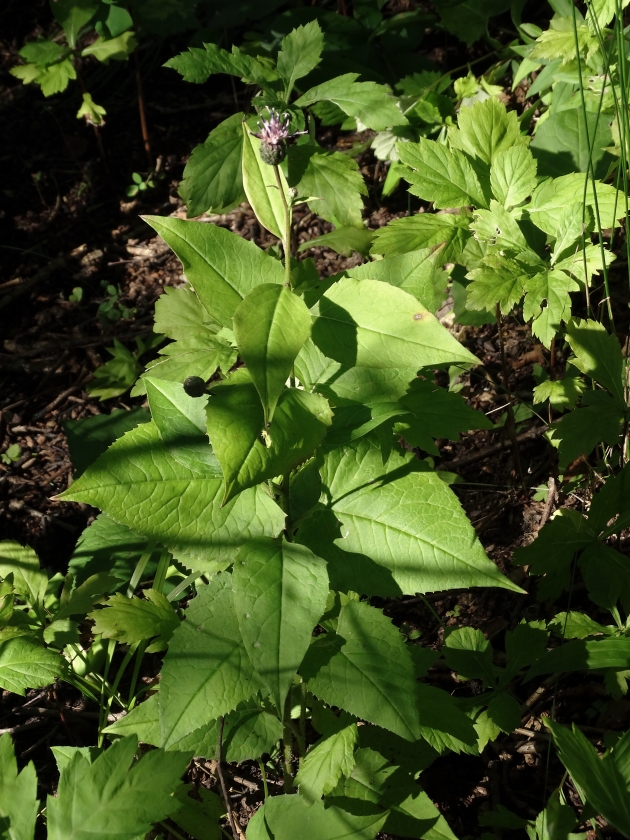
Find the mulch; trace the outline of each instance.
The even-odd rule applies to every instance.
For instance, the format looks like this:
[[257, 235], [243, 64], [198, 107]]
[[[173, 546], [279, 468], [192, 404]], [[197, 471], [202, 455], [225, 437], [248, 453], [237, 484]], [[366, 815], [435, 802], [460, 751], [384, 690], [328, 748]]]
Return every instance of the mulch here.
[[[185, 283], [180, 263], [139, 215], [186, 215], [176, 189], [188, 154], [216, 123], [234, 111], [233, 90], [219, 79], [208, 86], [187, 85], [159, 65], [183, 46], [169, 41], [162, 56], [141, 56], [153, 151], [161, 165], [157, 187], [131, 200], [124, 195], [133, 171], [147, 172], [147, 164], [139, 129], [135, 93], [123, 67], [110, 68], [101, 82], [119, 90], [105, 127], [97, 133], [75, 119], [76, 103], [61, 96], [45, 101], [40, 92], [4, 74], [0, 83], [4, 207], [0, 211], [2, 262], [0, 270], [0, 454], [14, 443], [21, 447], [18, 461], [0, 465], [0, 537], [33, 546], [45, 567], [64, 574], [76, 539], [97, 512], [85, 505], [56, 502], [53, 498], [73, 481], [63, 422], [144, 404], [142, 398], [121, 397], [100, 403], [85, 390], [116, 338], [133, 350], [136, 338], [150, 334], [154, 303], [165, 287]], [[397, 623], [421, 631], [422, 645], [440, 647], [445, 626], [478, 626], [496, 646], [499, 661], [504, 631], [523, 619], [548, 618], [567, 604], [538, 604], [532, 580], [512, 560], [514, 549], [529, 542], [560, 499], [532, 501], [531, 487], [546, 483], [555, 470], [555, 454], [542, 435], [546, 418], [534, 418], [517, 429], [528, 492], [523, 492], [503, 430], [470, 432], [458, 442], [439, 440], [440, 464], [464, 479], [454, 487], [488, 554], [504, 572], [532, 593], [525, 596], [478, 590], [375, 602]], [[447, 755], [422, 774], [421, 782], [458, 836], [479, 835], [478, 814], [502, 804], [527, 818], [535, 817], [563, 773], [552, 753], [542, 720], [554, 703], [556, 719], [590, 725], [589, 736], [599, 745], [604, 730], [630, 724], [630, 702], [609, 700], [599, 677], [581, 675], [522, 687], [522, 728], [491, 743], [480, 757]], [[0, 702], [0, 732], [12, 732], [20, 765], [32, 759], [37, 765], [41, 795], [54, 791], [58, 776], [49, 746], [95, 744], [97, 710], [68, 686], [59, 685], [21, 697], [3, 691]], [[498, 419], [504, 410], [497, 325], [457, 328], [447, 305], [439, 314], [486, 366], [463, 378], [463, 392], [472, 405]], [[514, 318], [506, 320], [506, 350], [511, 370], [510, 386], [516, 393], [531, 394], [533, 363], [549, 361], [527, 328]], [[402, 190], [383, 203], [379, 202], [384, 170], [368, 150], [357, 159], [367, 180], [366, 221], [375, 229], [408, 211]], [[240, 815], [250, 814], [261, 801], [260, 775], [255, 764], [228, 768], [229, 783]], [[243, 205], [225, 216], [206, 218], [266, 248], [273, 238], [259, 227], [248, 205]], [[114, 322], [104, 321], [96, 312], [106, 296], [100, 282], [120, 287], [120, 302], [134, 314]], [[360, 261], [320, 247], [307, 251], [324, 277]], [[297, 238], [301, 244], [331, 229], [303, 208], [296, 215]], [[0, 61], [5, 71], [15, 62], [15, 51], [28, 33], [16, 22], [0, 45]], [[431, 670], [430, 682], [458, 696], [477, 689], [458, 683], [452, 672], [439, 663]], [[217, 786], [211, 761], [194, 765], [190, 777], [201, 785]], [[327, 132], [321, 139], [331, 149], [365, 138]], [[159, 657], [152, 657], [142, 678], [150, 681], [159, 670]], [[77, 285], [84, 291], [80, 302], [67, 299]], [[571, 605], [576, 608], [585, 597], [578, 590]], [[561, 350], [556, 350], [555, 365], [565, 364]]]

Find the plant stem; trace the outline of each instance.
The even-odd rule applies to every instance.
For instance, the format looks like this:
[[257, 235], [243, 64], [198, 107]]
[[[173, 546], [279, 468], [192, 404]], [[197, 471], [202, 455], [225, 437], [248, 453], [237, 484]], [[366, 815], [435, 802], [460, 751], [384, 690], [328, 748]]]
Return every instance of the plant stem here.
[[285, 285], [291, 289], [291, 211], [286, 199], [281, 179], [279, 167], [275, 164], [273, 167], [277, 185], [283, 205], [285, 217], [285, 234], [283, 243], [285, 264]]
[[141, 556], [135, 568], [129, 585], [127, 591], [127, 597], [131, 597], [140, 581], [145, 569], [156, 546], [155, 541], [149, 541], [145, 551]]
[[289, 690], [285, 703], [283, 727], [283, 772], [284, 792], [288, 794], [292, 793], [294, 788], [293, 781], [292, 756], [292, 734], [290, 722], [291, 718], [291, 693]]
[[290, 500], [290, 476], [287, 472], [282, 478], [282, 482], [278, 488], [278, 501], [285, 514], [285, 525], [284, 534], [287, 542], [292, 542], [292, 524]]
[[[507, 407], [507, 417], [506, 428], [512, 444], [512, 449], [514, 468], [520, 479], [523, 491], [526, 492], [526, 485], [520, 457], [520, 452], [516, 432], [514, 413], [511, 401]], [[509, 374], [505, 349], [503, 333], [503, 324], [500, 305], [497, 304], [496, 311], [496, 315], [500, 346], [500, 351], [502, 368], [503, 384], [506, 390], [509, 390]]]
[[269, 793], [266, 772], [264, 765], [261, 759], [258, 759], [258, 762], [261, 774], [263, 785], [264, 792], [264, 796], [265, 802], [269, 797]]
[[243, 833], [232, 811], [228, 793], [222, 768], [223, 734], [225, 719], [222, 715], [219, 729], [217, 751], [217, 772], [219, 779], [222, 792], [228, 820], [235, 840], [239, 840], [244, 837]]
[[150, 171], [154, 170], [154, 164], [153, 157], [148, 130], [145, 110], [141, 70], [137, 51], [134, 51], [135, 67], [135, 77], [137, 90], [138, 106], [143, 143], [148, 165]]
[[306, 751], [306, 712], [307, 690], [306, 684], [303, 679], [301, 686], [301, 700], [299, 726], [299, 734], [298, 745], [300, 754], [299, 759], [300, 767]]

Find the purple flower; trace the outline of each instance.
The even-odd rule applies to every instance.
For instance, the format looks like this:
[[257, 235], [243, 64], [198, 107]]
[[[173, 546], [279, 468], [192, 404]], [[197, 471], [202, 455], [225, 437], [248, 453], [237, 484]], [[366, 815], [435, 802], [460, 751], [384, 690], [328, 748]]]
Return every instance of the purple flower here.
[[271, 108], [267, 119], [262, 119], [257, 122], [259, 133], [252, 134], [264, 143], [274, 146], [279, 145], [289, 137], [295, 135], [289, 135], [290, 115], [286, 112], [282, 114], [275, 109]]

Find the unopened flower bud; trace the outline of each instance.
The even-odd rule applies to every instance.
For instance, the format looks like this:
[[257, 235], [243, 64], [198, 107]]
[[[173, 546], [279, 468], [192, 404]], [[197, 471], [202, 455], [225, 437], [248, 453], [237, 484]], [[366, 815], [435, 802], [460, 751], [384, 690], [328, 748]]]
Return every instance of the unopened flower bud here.
[[282, 140], [277, 143], [271, 143], [261, 142], [260, 149], [260, 157], [263, 162], [271, 166], [277, 166], [285, 159], [287, 152], [287, 147], [285, 142]]
[[187, 395], [194, 398], [200, 397], [204, 395], [206, 388], [206, 383], [200, 376], [188, 376], [183, 383], [184, 390]]

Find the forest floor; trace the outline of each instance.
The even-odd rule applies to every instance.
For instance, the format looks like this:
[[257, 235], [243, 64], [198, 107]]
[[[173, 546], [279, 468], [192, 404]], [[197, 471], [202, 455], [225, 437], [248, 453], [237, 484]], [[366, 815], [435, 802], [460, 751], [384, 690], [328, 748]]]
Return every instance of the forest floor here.
[[[4, 207], [0, 212], [2, 261], [0, 269], [0, 454], [16, 443], [21, 449], [16, 461], [0, 464], [0, 537], [31, 545], [47, 568], [65, 573], [75, 541], [97, 512], [86, 506], [53, 500], [73, 480], [64, 422], [144, 404], [142, 398], [121, 397], [100, 402], [85, 389], [116, 339], [134, 352], [137, 339], [150, 335], [154, 303], [165, 287], [185, 283], [180, 262], [140, 217], [144, 214], [186, 216], [176, 190], [187, 157], [213, 126], [236, 110], [232, 89], [214, 78], [205, 87], [187, 85], [160, 64], [176, 50], [171, 43], [165, 56], [143, 56], [144, 93], [154, 159], [160, 163], [157, 187], [129, 200], [124, 193], [134, 171], [146, 173], [150, 166], [142, 145], [133, 75], [115, 68], [103, 77], [102, 85], [121, 79], [106, 127], [97, 131], [75, 119], [76, 104], [44, 100], [39, 91], [3, 74], [0, 86]], [[541, 720], [554, 703], [557, 720], [581, 722], [596, 742], [606, 728], [630, 725], [630, 702], [608, 700], [600, 676], [588, 675], [524, 686], [522, 728], [491, 743], [481, 756], [447, 756], [436, 761], [420, 780], [459, 837], [479, 834], [478, 814], [502, 804], [526, 818], [536, 817], [563, 773], [559, 764], [548, 762], [549, 741]], [[528, 572], [511, 561], [515, 549], [529, 542], [557, 505], [571, 499], [556, 482], [556, 453], [543, 437], [547, 418], [533, 416], [518, 425], [521, 477], [503, 427], [464, 434], [460, 442], [438, 441], [440, 456], [435, 465], [460, 477], [453, 486], [489, 556], [515, 581], [529, 591]], [[49, 746], [94, 744], [97, 712], [70, 689], [61, 686], [21, 697], [3, 691], [0, 703], [0, 732], [13, 732], [20, 762], [35, 760], [43, 793], [54, 789], [57, 777]], [[483, 589], [378, 602], [395, 622], [421, 631], [422, 645], [440, 647], [445, 625], [474, 625], [499, 646], [503, 632], [523, 619], [547, 618], [547, 604], [537, 602], [533, 588], [530, 596]], [[505, 411], [500, 345], [496, 324], [458, 328], [448, 303], [437, 314], [481, 361], [462, 385], [471, 405], [498, 420]], [[512, 318], [505, 321], [504, 336], [511, 391], [531, 396], [533, 364], [550, 365], [549, 354], [532, 338], [529, 328]], [[380, 202], [384, 170], [369, 150], [357, 159], [369, 186], [364, 217], [373, 229], [409, 211], [403, 190]], [[243, 205], [228, 215], [206, 218], [266, 247], [273, 238], [259, 227], [248, 205]], [[261, 800], [257, 770], [240, 767], [232, 772], [232, 788], [247, 813]], [[324, 277], [358, 262], [322, 248], [307, 249]], [[102, 284], [116, 287], [129, 315], [112, 322], [99, 317], [98, 307], [109, 297]], [[302, 244], [331, 228], [303, 210], [296, 217], [297, 238]], [[429, 679], [454, 694], [464, 691], [450, 670], [435, 666]], [[6, 72], [25, 33], [16, 31], [13, 40], [0, 43], [0, 64]], [[365, 137], [326, 134], [319, 140], [331, 148], [343, 148]], [[212, 778], [201, 765], [195, 771], [204, 785]], [[80, 302], [68, 300], [74, 287], [84, 290]], [[562, 351], [557, 350], [552, 364], [563, 369]], [[573, 596], [573, 609], [582, 601], [579, 589]], [[535, 491], [551, 479], [551, 490]]]

